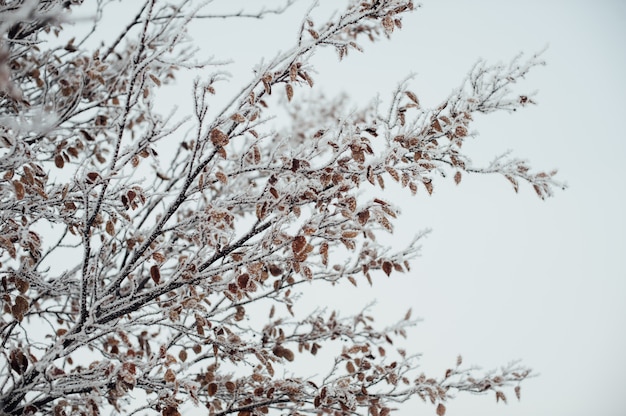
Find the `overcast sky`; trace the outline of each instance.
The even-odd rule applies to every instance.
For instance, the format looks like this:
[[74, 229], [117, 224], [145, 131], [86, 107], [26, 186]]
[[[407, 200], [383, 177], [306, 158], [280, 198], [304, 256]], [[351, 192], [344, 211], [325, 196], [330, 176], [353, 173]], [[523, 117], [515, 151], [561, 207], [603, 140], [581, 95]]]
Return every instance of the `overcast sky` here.
[[[480, 135], [464, 148], [476, 162], [485, 162], [509, 149], [539, 169], [559, 168], [559, 178], [570, 186], [545, 202], [537, 198], [531, 188], [522, 186], [518, 195], [502, 177], [466, 176], [458, 187], [449, 179], [436, 180], [434, 196], [410, 197], [405, 193], [383, 195], [401, 205], [403, 213], [391, 242], [400, 246], [421, 229], [433, 228], [410, 274], [375, 280], [373, 288], [338, 288], [314, 293], [302, 301], [339, 307], [348, 315], [376, 297], [379, 323], [401, 318], [408, 307], [425, 320], [410, 332], [409, 349], [423, 353], [424, 371], [444, 371], [462, 353], [465, 363], [493, 367], [519, 358], [541, 375], [523, 384], [521, 403], [510, 397], [509, 405], [496, 404], [494, 396], [462, 396], [448, 404], [448, 415], [520, 416], [587, 415], [620, 416], [626, 414], [626, 214], [625, 176], [626, 135], [623, 123], [626, 116], [626, 1], [542, 0], [513, 1], [495, 0], [432, 0], [404, 19], [404, 27], [388, 41], [364, 45], [365, 54], [352, 53], [340, 63], [333, 51], [321, 52], [313, 59], [317, 67], [316, 86], [328, 95], [346, 91], [357, 107], [379, 94], [385, 100], [402, 79], [414, 72], [411, 88], [425, 105], [437, 105], [459, 84], [477, 58], [504, 63], [520, 52], [531, 54], [549, 46], [544, 56], [548, 66], [535, 69], [519, 87], [521, 93], [538, 90], [537, 104], [514, 114], [498, 114], [479, 117], [473, 127]], [[237, 81], [250, 79], [252, 64], [292, 46], [302, 14], [310, 3], [302, 0], [285, 15], [261, 20], [202, 21], [192, 33], [203, 46], [199, 56], [235, 59], [228, 69], [233, 75], [232, 92], [241, 88]], [[434, 414], [434, 408], [413, 401], [401, 414]], [[266, 1], [215, 1], [227, 9], [236, 4], [254, 9]], [[192, 101], [188, 88], [178, 87], [175, 102]], [[322, 0], [324, 10], [339, 2]]]
[[[365, 54], [352, 54], [340, 64], [333, 50], [319, 53], [314, 60], [319, 72], [315, 84], [329, 95], [345, 90], [357, 105], [380, 93], [385, 99], [402, 78], [416, 72], [411, 85], [424, 104], [437, 105], [459, 84], [477, 58], [505, 62], [520, 52], [533, 53], [549, 46], [544, 55], [548, 66], [535, 69], [519, 87], [521, 92], [538, 90], [537, 105], [515, 114], [498, 114], [480, 117], [473, 127], [481, 134], [472, 144], [464, 147], [476, 162], [484, 162], [509, 149], [539, 169], [559, 168], [559, 177], [570, 187], [547, 201], [540, 201], [527, 186], [516, 195], [503, 177], [467, 176], [457, 188], [450, 179], [436, 181], [434, 196], [386, 195], [387, 199], [396, 198], [403, 211], [393, 241], [400, 244], [422, 228], [434, 229], [423, 245], [422, 255], [409, 275], [375, 281], [373, 289], [325, 291], [312, 296], [314, 303], [322, 300], [351, 312], [378, 297], [379, 321], [398, 319], [408, 307], [425, 320], [409, 334], [410, 349], [423, 352], [423, 369], [441, 372], [461, 353], [466, 363], [494, 367], [519, 358], [541, 375], [523, 384], [521, 403], [511, 399], [508, 405], [496, 404], [494, 396], [461, 396], [449, 404], [447, 415], [473, 415], [500, 416], [597, 415], [617, 416], [626, 414], [626, 235], [624, 177], [626, 94], [626, 1], [554, 1], [425, 0], [421, 9], [404, 19], [404, 28], [388, 41], [365, 45]], [[247, 28], [228, 42], [229, 53], [238, 62], [230, 68], [234, 76], [250, 76], [250, 64], [290, 45], [306, 2], [302, 2], [285, 17], [245, 23]], [[435, 411], [414, 402], [401, 414], [415, 414], [413, 407], [429, 415]]]

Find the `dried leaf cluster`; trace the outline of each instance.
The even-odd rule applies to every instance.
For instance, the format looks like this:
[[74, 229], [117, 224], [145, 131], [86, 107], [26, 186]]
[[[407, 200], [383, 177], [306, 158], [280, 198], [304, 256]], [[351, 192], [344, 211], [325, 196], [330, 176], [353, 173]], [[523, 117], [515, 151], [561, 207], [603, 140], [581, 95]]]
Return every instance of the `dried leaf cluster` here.
[[[407, 272], [421, 235], [408, 247], [395, 253], [375, 241], [379, 231], [392, 232], [397, 210], [385, 197], [385, 181], [396, 181], [413, 193], [433, 193], [435, 177], [451, 173], [457, 185], [464, 175], [477, 172], [502, 174], [517, 188], [520, 180], [530, 183], [542, 198], [551, 194], [555, 172], [533, 173], [524, 161], [501, 157], [485, 168], [474, 166], [462, 150], [475, 114], [515, 110], [533, 102], [531, 98], [514, 94], [509, 87], [542, 61], [536, 55], [524, 62], [520, 56], [507, 66], [475, 65], [462, 85], [434, 109], [422, 107], [417, 95], [401, 83], [386, 111], [370, 105], [356, 112], [346, 112], [345, 101], [306, 93], [315, 85], [309, 59], [318, 48], [333, 47], [343, 59], [351, 49], [361, 51], [360, 41], [388, 36], [402, 27], [402, 17], [415, 7], [410, 0], [353, 1], [326, 23], [318, 24], [307, 14], [292, 49], [261, 65], [246, 86], [214, 115], [209, 107], [224, 78], [212, 61], [203, 66], [204, 80], [194, 83], [192, 118], [177, 123], [155, 111], [156, 90], [173, 81], [180, 69], [197, 67], [185, 28], [197, 19], [263, 17], [285, 9], [265, 9], [257, 13], [212, 14], [196, 2], [146, 0], [118, 36], [93, 49], [86, 46], [99, 30], [97, 19], [86, 37], [58, 43], [81, 1], [37, 1], [0, 1], [0, 265], [2, 299], [0, 375], [0, 413], [7, 414], [99, 415], [112, 408], [121, 413], [146, 410], [171, 416], [180, 414], [181, 403], [190, 401], [212, 415], [311, 414], [390, 414], [395, 404], [416, 396], [434, 404], [437, 415], [445, 414], [445, 404], [457, 391], [494, 392], [497, 399], [507, 400], [503, 388], [511, 385], [519, 399], [519, 384], [530, 372], [516, 363], [486, 375], [458, 363], [441, 374], [428, 376], [417, 371], [418, 358], [394, 347], [393, 340], [415, 322], [409, 317], [389, 327], [378, 328], [367, 310], [347, 318], [321, 310], [305, 317], [297, 316], [295, 303], [301, 283], [372, 280], [380, 270], [386, 275]], [[323, 376], [290, 373], [290, 365], [334, 344], [342, 346]], [[274, 112], [269, 95], [284, 94], [290, 121], [284, 132], [273, 131], [265, 124]], [[364, 201], [358, 189], [373, 189], [380, 196]], [[110, 1], [97, 2], [95, 17], [107, 13]], [[136, 389], [146, 393], [142, 403], [133, 400]], [[175, 150], [162, 153], [174, 140]]]

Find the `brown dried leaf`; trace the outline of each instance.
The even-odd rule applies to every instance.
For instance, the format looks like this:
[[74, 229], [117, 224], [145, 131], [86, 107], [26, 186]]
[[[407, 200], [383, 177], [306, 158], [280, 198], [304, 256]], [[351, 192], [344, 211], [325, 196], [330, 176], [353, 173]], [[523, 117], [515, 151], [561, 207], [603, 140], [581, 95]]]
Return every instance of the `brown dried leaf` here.
[[100, 177], [100, 175], [96, 172], [89, 172], [87, 175], [87, 183], [92, 184], [96, 182]]
[[60, 169], [62, 169], [64, 166], [64, 160], [61, 154], [57, 154], [54, 159], [55, 166]]
[[432, 124], [431, 127], [435, 130], [440, 133], [443, 131], [441, 126], [438, 120], [436, 119], [435, 119]]
[[382, 21], [382, 24], [386, 32], [393, 32], [395, 25], [393, 20], [391, 16], [388, 15], [384, 17]]
[[459, 171], [457, 171], [454, 176], [454, 180], [457, 185], [461, 182], [462, 176], [461, 172]]
[[181, 416], [181, 414], [176, 407], [172, 406], [166, 406], [162, 411], [162, 416]]
[[505, 177], [513, 186], [515, 192], [517, 193], [519, 189], [519, 184], [517, 180], [511, 176], [507, 175], [505, 175]]
[[290, 77], [290, 81], [292, 82], [296, 81], [298, 72], [298, 64], [293, 63], [290, 67], [289, 73]]
[[27, 358], [22, 351], [18, 350], [12, 350], [9, 355], [9, 359], [11, 367], [16, 373], [21, 374], [25, 372], [27, 368], [29, 363]]
[[229, 143], [229, 139], [227, 135], [220, 130], [216, 128], [215, 127], [210, 133], [209, 137], [212, 143], [216, 146], [225, 146]]
[[286, 84], [286, 94], [289, 102], [290, 101], [291, 101], [293, 97], [294, 92], [293, 88], [291, 84]]
[[157, 265], [152, 265], [150, 269], [150, 275], [155, 284], [159, 284], [160, 280], [160, 273], [159, 269]]
[[21, 200], [24, 198], [25, 194], [25, 190], [24, 185], [19, 181], [16, 180], [12, 181], [15, 191], [17, 200]]
[[419, 101], [417, 97], [413, 92], [409, 91], [405, 91], [405, 93], [411, 101], [412, 101], [419, 106]]
[[12, 307], [12, 313], [15, 318], [19, 321], [21, 321], [25, 312], [29, 309], [29, 301], [25, 296], [19, 295], [15, 298], [15, 303]]
[[244, 116], [243, 115], [239, 113], [234, 113], [230, 118], [237, 123], [242, 123], [246, 120]]
[[108, 234], [112, 236], [115, 234], [115, 230], [113, 222], [110, 220], [109, 219], [106, 223], [105, 229]]
[[328, 250], [329, 246], [327, 242], [324, 242], [320, 245], [319, 252], [322, 258], [322, 262], [325, 267], [328, 263]]
[[441, 403], [439, 403], [436, 409], [436, 412], [438, 416], [444, 416], [446, 411], [446, 407]]
[[24, 293], [29, 289], [29, 284], [27, 281], [17, 278], [16, 277], [15, 284], [15, 285], [19, 292], [23, 294]]
[[383, 271], [389, 276], [393, 268], [393, 267], [391, 263], [392, 262], [387, 261], [383, 262], [382, 267]]
[[394, 169], [388, 166], [385, 168], [389, 175], [397, 182], [399, 182], [400, 178], [400, 177], [397, 171]]
[[207, 387], [207, 389], [208, 395], [212, 397], [213, 396], [217, 393], [218, 389], [218, 385], [215, 383], [210, 383]]
[[167, 369], [167, 370], [164, 376], [164, 380], [169, 383], [176, 381], [176, 377], [172, 369]]
[[412, 312], [412, 310], [413, 309], [409, 308], [404, 317], [405, 322], [406, 321], [410, 320]]
[[428, 181], [429, 182], [425, 182], [424, 185], [426, 188], [430, 196], [433, 192], [433, 187], [432, 182]]
[[292, 249], [295, 254], [301, 253], [305, 247], [306, 245], [306, 238], [303, 236], [296, 236], [292, 242]]
[[238, 286], [243, 289], [247, 288], [248, 284], [250, 280], [250, 277], [248, 273], [245, 273], [238, 276], [237, 281]]
[[506, 397], [502, 391], [496, 391], [496, 402], [499, 402], [501, 400], [506, 403], [507, 403], [507, 401]]
[[368, 210], [363, 210], [365, 211], [362, 211], [357, 214], [357, 218], [360, 225], [365, 225], [369, 219], [370, 215]]
[[351, 374], [355, 373], [355, 369], [354, 365], [352, 361], [348, 361], [346, 365], [346, 368], [349, 374]]
[[219, 171], [215, 173], [216, 177], [222, 184], [226, 184], [228, 183], [228, 179], [226, 175], [222, 172]]
[[157, 77], [152, 74], [149, 74], [150, 79], [158, 86], [161, 86], [161, 82]]

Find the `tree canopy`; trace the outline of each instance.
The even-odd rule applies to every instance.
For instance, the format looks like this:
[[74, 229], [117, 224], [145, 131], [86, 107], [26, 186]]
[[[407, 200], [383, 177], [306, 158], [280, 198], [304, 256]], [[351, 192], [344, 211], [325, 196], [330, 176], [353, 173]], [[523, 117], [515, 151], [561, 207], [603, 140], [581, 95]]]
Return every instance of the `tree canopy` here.
[[[542, 61], [539, 55], [518, 56], [505, 66], [478, 61], [458, 87], [433, 108], [424, 107], [407, 82], [401, 82], [386, 106], [375, 101], [354, 111], [344, 97], [326, 97], [317, 90], [311, 57], [318, 48], [334, 48], [340, 59], [402, 28], [402, 18], [416, 7], [411, 0], [346, 1], [328, 21], [315, 21], [311, 9], [304, 16], [291, 48], [252, 67], [249, 80], [216, 111], [213, 104], [227, 78], [221, 61], [196, 62], [196, 44], [186, 29], [197, 22], [233, 18], [233, 31], [246, 21], [284, 12], [294, 1], [256, 11], [214, 12], [212, 2], [150, 0], [131, 3], [134, 15], [120, 16], [120, 31], [94, 48], [92, 40], [105, 28], [99, 24], [114, 2], [0, 0], [0, 274], [2, 289], [0, 380], [0, 410], [5, 414], [97, 415], [111, 409], [118, 413], [178, 415], [184, 402], [204, 407], [209, 415], [314, 414], [389, 414], [397, 403], [416, 397], [432, 403], [437, 415], [445, 414], [445, 405], [457, 392], [489, 393], [506, 402], [506, 387], [520, 398], [520, 383], [532, 373], [518, 362], [488, 373], [464, 366], [461, 357], [441, 374], [427, 375], [418, 370], [418, 352], [396, 348], [392, 341], [415, 323], [409, 311], [401, 321], [381, 327], [367, 309], [348, 318], [322, 308], [302, 317], [297, 311], [297, 293], [318, 285], [375, 280], [377, 275], [409, 273], [422, 233], [407, 247], [386, 247], [375, 236], [392, 231], [398, 211], [384, 189], [386, 181], [396, 182], [410, 194], [424, 197], [433, 192], [434, 178], [443, 176], [459, 184], [464, 175], [480, 173], [502, 174], [516, 189], [526, 181], [542, 199], [553, 194], [555, 171], [533, 171], [525, 161], [504, 154], [486, 166], [476, 166], [462, 149], [476, 114], [516, 110], [534, 103], [532, 95], [516, 92], [512, 86]], [[193, 112], [181, 121], [160, 111], [157, 92], [187, 70], [198, 74], [191, 95]], [[90, 30], [79, 37], [69, 37], [79, 9], [88, 8]], [[316, 370], [307, 375], [296, 364], [315, 356]], [[277, 131], [267, 122], [278, 113], [285, 115], [283, 128]]]

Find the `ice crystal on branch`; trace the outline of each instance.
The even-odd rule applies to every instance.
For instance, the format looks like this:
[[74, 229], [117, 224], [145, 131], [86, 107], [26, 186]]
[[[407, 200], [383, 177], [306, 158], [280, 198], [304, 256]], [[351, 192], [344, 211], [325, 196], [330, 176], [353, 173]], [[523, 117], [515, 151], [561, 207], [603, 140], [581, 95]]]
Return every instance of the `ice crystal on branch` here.
[[[251, 79], [217, 111], [208, 111], [224, 77], [217, 60], [198, 64], [186, 28], [197, 20], [222, 19], [261, 18], [286, 11], [292, 0], [275, 9], [212, 14], [212, 3], [140, 1], [117, 35], [96, 43], [102, 17], [111, 12], [114, 1], [96, 1], [92, 30], [81, 37], [63, 41], [67, 24], [84, 5], [76, 1], [0, 1], [0, 276], [2, 287], [0, 409], [3, 414], [98, 414], [111, 409], [119, 413], [148, 409], [163, 415], [179, 415], [182, 402], [206, 407], [211, 415], [308, 414], [389, 414], [397, 403], [416, 397], [432, 403], [437, 414], [445, 414], [445, 402], [459, 392], [494, 392], [497, 400], [507, 401], [503, 388], [512, 386], [519, 399], [519, 385], [531, 372], [516, 362], [492, 374], [461, 367], [462, 361], [440, 374], [427, 376], [418, 371], [419, 358], [393, 345], [415, 323], [409, 313], [398, 323], [380, 327], [368, 309], [349, 317], [321, 309], [303, 318], [295, 306], [299, 291], [347, 280], [357, 287], [364, 278], [372, 285], [377, 276], [407, 273], [423, 233], [404, 249], [380, 245], [375, 236], [392, 230], [398, 211], [384, 190], [386, 181], [396, 182], [412, 194], [434, 192], [434, 177], [451, 172], [457, 185], [467, 173], [500, 173], [518, 189], [520, 179], [530, 183], [542, 198], [552, 193], [555, 171], [532, 173], [526, 162], [500, 157], [486, 167], [474, 166], [462, 149], [475, 114], [514, 110], [533, 103], [532, 95], [513, 92], [510, 87], [541, 61], [535, 55], [525, 62], [520, 56], [508, 66], [475, 65], [462, 85], [435, 108], [425, 108], [405, 81], [393, 94], [388, 108], [372, 105], [348, 112], [345, 97], [324, 98], [318, 91], [310, 58], [318, 48], [334, 48], [342, 59], [352, 49], [363, 51], [360, 42], [393, 35], [414, 5], [410, 0], [353, 1], [326, 22], [316, 23], [310, 13], [304, 17], [291, 49], [257, 66]], [[194, 83], [190, 118], [177, 122], [155, 110], [158, 89], [173, 82], [182, 68], [202, 68], [205, 78]], [[298, 374], [291, 369], [298, 361], [332, 352], [334, 344], [340, 347], [320, 374]], [[280, 132], [269, 129], [267, 121], [286, 108], [288, 119]], [[269, 96], [282, 95], [284, 108]]]

